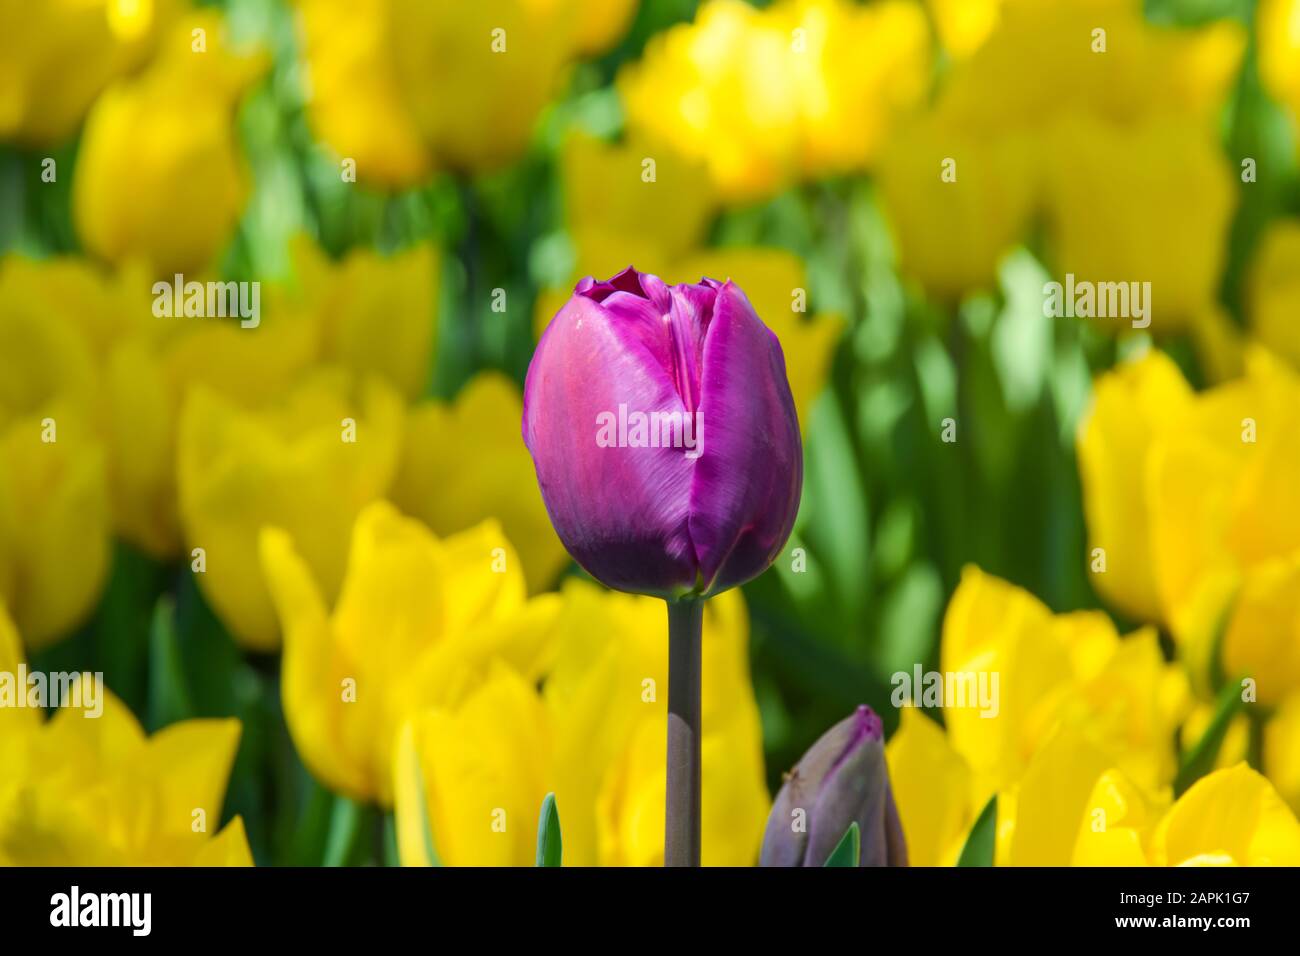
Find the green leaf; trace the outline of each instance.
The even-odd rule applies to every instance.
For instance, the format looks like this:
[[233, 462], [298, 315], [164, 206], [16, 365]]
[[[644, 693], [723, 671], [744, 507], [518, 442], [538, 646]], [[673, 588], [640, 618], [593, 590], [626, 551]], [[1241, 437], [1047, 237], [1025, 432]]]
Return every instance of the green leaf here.
[[156, 729], [193, 716], [194, 712], [184, 672], [175, 624], [175, 604], [171, 596], [161, 596], [155, 606], [149, 636], [149, 663], [148, 702], [149, 726]]
[[561, 867], [562, 851], [562, 839], [557, 806], [554, 793], [547, 793], [540, 810], [538, 832], [536, 858], [536, 867]]
[[334, 803], [322, 866], [337, 867], [348, 865], [358, 841], [364, 814], [361, 805], [345, 797], [337, 796]]
[[958, 867], [993, 867], [996, 836], [997, 810], [997, 798], [995, 794], [984, 807], [971, 830], [957, 862]]
[[1212, 770], [1228, 728], [1243, 704], [1240, 683], [1227, 682], [1218, 695], [1214, 714], [1205, 732], [1197, 742], [1185, 755], [1174, 782], [1175, 795], [1181, 795], [1199, 778]]
[[823, 866], [827, 867], [858, 867], [860, 857], [860, 830], [856, 821], [851, 824], [838, 844], [828, 857]]

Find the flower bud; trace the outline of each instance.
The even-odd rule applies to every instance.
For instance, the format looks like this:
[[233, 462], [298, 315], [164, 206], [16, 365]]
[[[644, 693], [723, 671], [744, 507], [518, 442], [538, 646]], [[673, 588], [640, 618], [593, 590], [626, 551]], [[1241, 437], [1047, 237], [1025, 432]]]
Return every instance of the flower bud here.
[[766, 570], [782, 548], [794, 523], [802, 485], [802, 453], [799, 429], [780, 344], [732, 281], [670, 285], [630, 268], [605, 282], [584, 279], [544, 332], [530, 365], [525, 386], [523, 430], [549, 516], [566, 548], [587, 571], [611, 588], [675, 598], [688, 594], [709, 595], [746, 582]]
[[770, 813], [760, 856], [761, 866], [822, 866], [854, 821], [860, 828], [860, 866], [907, 866], [907, 853], [903, 834], [888, 777], [880, 718], [865, 704], [820, 737], [787, 776]]

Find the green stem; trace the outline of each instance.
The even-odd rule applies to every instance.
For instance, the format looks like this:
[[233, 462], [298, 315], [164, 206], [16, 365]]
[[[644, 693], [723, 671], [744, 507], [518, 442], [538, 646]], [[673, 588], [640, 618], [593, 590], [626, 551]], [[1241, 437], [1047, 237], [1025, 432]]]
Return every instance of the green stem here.
[[667, 790], [665, 824], [665, 866], [699, 866], [701, 841], [701, 693], [703, 600], [695, 597], [668, 603], [669, 649], [667, 750]]

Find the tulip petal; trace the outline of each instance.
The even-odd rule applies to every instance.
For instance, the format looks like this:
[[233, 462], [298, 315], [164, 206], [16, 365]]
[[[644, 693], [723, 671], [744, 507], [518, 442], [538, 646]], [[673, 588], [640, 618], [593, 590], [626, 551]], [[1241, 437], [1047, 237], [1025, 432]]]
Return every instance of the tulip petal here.
[[555, 318], [539, 344], [525, 384], [523, 438], [533, 456], [544, 501], [556, 531], [576, 560], [606, 584], [618, 589], [668, 595], [684, 593], [695, 585], [695, 556], [687, 526], [692, 463], [678, 447], [630, 447], [629, 435], [604, 435], [614, 443], [597, 444], [602, 424], [613, 424], [624, 414], [685, 413], [685, 409], [661, 360], [628, 325], [609, 316], [591, 300], [577, 294]]
[[699, 410], [700, 450], [691, 486], [689, 526], [702, 584], [708, 593], [716, 593], [756, 577], [775, 559], [792, 529], [802, 486], [802, 445], [780, 344], [760, 320], [739, 288], [729, 281], [719, 287], [704, 344]]

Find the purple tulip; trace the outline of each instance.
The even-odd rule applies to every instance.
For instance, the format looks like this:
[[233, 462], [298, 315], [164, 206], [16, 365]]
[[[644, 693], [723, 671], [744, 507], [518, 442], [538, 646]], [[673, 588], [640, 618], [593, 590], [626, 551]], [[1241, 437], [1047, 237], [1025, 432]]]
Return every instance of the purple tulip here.
[[884, 753], [881, 720], [869, 707], [859, 706], [854, 714], [838, 723], [820, 737], [788, 774], [769, 815], [760, 856], [761, 866], [822, 866], [854, 821], [860, 828], [860, 866], [907, 866], [907, 853], [901, 824], [892, 793]]
[[801, 439], [780, 345], [736, 285], [712, 280], [669, 286], [656, 277], [629, 268], [603, 283], [584, 278], [544, 332], [527, 372], [522, 433], [535, 464], [541, 492], [554, 527], [570, 553], [588, 572], [611, 588], [674, 599], [688, 595], [707, 596], [748, 581], [766, 569], [786, 542], [796, 514], [802, 483]]

